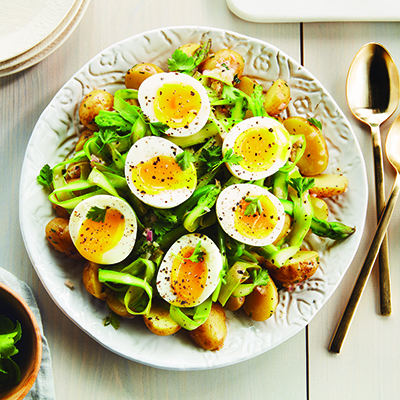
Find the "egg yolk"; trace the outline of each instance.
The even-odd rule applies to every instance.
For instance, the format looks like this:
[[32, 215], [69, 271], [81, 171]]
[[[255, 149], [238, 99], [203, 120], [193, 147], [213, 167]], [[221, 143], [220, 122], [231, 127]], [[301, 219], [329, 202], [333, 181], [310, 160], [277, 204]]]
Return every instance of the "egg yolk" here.
[[154, 110], [156, 118], [161, 122], [172, 128], [188, 128], [188, 125], [192, 122], [199, 112], [201, 108], [201, 98], [198, 92], [193, 89], [190, 85], [179, 83], [173, 83], [169, 84], [164, 84], [157, 92], [154, 102]]
[[207, 265], [204, 259], [200, 257], [198, 262], [191, 261], [188, 257], [191, 257], [194, 251], [194, 247], [188, 246], [183, 248], [175, 259], [173, 263], [171, 275], [171, 285], [175, 293], [179, 299], [179, 304], [182, 306], [190, 306], [190, 304], [199, 298], [205, 287], [207, 279]]
[[281, 158], [282, 146], [288, 144], [281, 142], [273, 128], [259, 127], [254, 127], [248, 129], [240, 134], [235, 141], [234, 148], [235, 154], [241, 155], [244, 159], [239, 163], [242, 168], [251, 172], [259, 172], [264, 171], [271, 167], [280, 156]]
[[250, 202], [248, 202], [243, 198], [234, 210], [234, 225], [237, 231], [242, 235], [249, 238], [259, 239], [263, 239], [269, 236], [276, 225], [278, 221], [278, 214], [276, 208], [270, 199], [265, 196], [261, 196], [260, 201], [262, 209], [261, 214], [257, 209], [253, 214], [245, 215], [246, 208], [249, 206]]
[[155, 195], [166, 190], [176, 190], [186, 187], [190, 188], [194, 185], [195, 174], [194, 167], [192, 166], [183, 171], [177, 162], [176, 162], [174, 157], [161, 155], [152, 158], [145, 162], [141, 162], [132, 168], [132, 181], [138, 190], [151, 195]]
[[102, 261], [103, 254], [115, 247], [119, 242], [123, 236], [125, 227], [125, 220], [123, 215], [118, 210], [107, 208], [106, 214], [104, 222], [97, 222], [90, 219], [85, 219], [79, 230], [78, 240], [75, 244], [81, 255], [87, 259], [96, 263], [101, 263]]

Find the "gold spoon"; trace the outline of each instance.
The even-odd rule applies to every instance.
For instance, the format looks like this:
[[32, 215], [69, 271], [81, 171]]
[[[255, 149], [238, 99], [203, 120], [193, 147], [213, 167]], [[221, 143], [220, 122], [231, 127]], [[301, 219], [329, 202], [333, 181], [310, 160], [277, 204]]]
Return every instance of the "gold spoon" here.
[[[370, 126], [371, 130], [373, 146], [375, 177], [375, 185], [377, 216], [378, 221], [385, 204], [384, 183], [380, 125], [392, 115], [398, 106], [399, 98], [399, 74], [394, 62], [387, 50], [382, 45], [375, 43], [368, 43], [361, 48], [354, 58], [348, 72], [346, 87], [346, 92], [348, 104], [351, 111], [356, 118]], [[383, 239], [379, 256], [380, 301], [381, 315], [391, 315], [391, 296], [388, 249], [387, 237]]]
[[400, 192], [400, 114], [392, 125], [387, 136], [385, 149], [387, 158], [396, 171], [396, 175], [390, 196], [381, 216], [378, 226], [361, 270], [345, 310], [337, 327], [329, 348], [331, 352], [339, 353], [343, 344], [351, 323], [360, 300], [377, 256], [384, 237], [398, 197]]

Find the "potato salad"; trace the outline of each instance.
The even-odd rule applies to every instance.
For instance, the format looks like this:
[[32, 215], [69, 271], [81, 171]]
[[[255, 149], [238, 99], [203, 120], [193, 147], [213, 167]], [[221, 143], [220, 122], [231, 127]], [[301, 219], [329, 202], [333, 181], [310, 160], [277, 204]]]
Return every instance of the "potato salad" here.
[[45, 231], [49, 244], [57, 251], [82, 263], [82, 280], [88, 293], [104, 303], [104, 324], [119, 329], [121, 318], [133, 319], [129, 323], [145, 324], [152, 333], [163, 336], [186, 332], [196, 346], [215, 351], [223, 347], [228, 331], [225, 313], [234, 311], [237, 318], [265, 321], [275, 314], [281, 290], [291, 290], [312, 276], [319, 267], [318, 249], [309, 248], [305, 241], [306, 235], [314, 235], [331, 240], [347, 239], [356, 229], [342, 223], [328, 220], [329, 210], [324, 198], [339, 195], [347, 190], [348, 182], [346, 176], [325, 173], [330, 158], [323, 132], [323, 121], [289, 114], [286, 110], [291, 100], [290, 88], [284, 80], [278, 78], [267, 88], [245, 74], [245, 61], [241, 54], [231, 49], [213, 51], [210, 39], [203, 43], [189, 43], [176, 49], [167, 61], [168, 71], [145, 61], [132, 66], [125, 74], [125, 87], [111, 93], [96, 87], [78, 104], [81, 132], [71, 157], [54, 166], [44, 165], [37, 180], [48, 192], [56, 216], [47, 223]]

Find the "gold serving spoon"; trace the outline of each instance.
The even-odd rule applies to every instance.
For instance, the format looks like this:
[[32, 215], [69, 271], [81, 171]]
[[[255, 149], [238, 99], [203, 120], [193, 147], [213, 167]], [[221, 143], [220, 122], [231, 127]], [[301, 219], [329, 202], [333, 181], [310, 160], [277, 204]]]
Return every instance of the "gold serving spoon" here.
[[396, 171], [396, 175], [390, 196], [381, 216], [378, 226], [367, 255], [345, 310], [337, 327], [329, 348], [331, 352], [339, 353], [343, 344], [358, 305], [369, 277], [374, 263], [376, 259], [394, 209], [400, 190], [400, 114], [392, 125], [387, 136], [385, 149], [387, 158]]
[[[382, 45], [375, 43], [368, 43], [361, 48], [354, 58], [348, 72], [346, 87], [346, 92], [348, 104], [351, 111], [356, 118], [370, 126], [372, 136], [375, 174], [375, 185], [377, 216], [378, 221], [385, 204], [384, 182], [380, 127], [396, 110], [399, 100], [399, 74], [394, 62], [387, 50]], [[380, 301], [381, 315], [391, 315], [391, 297], [388, 246], [387, 238], [384, 238], [379, 255]]]

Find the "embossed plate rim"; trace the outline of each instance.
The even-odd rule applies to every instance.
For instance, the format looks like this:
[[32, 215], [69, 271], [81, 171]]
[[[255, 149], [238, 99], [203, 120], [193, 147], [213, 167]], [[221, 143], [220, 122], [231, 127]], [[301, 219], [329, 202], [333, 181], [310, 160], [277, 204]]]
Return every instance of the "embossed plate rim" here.
[[[106, 348], [128, 359], [158, 368], [174, 370], [197, 370], [222, 367], [246, 360], [272, 349], [303, 329], [311, 320], [337, 287], [351, 262], [359, 245], [363, 230], [367, 204], [367, 180], [364, 160], [356, 138], [349, 123], [333, 99], [317, 79], [288, 55], [269, 43], [230, 31], [214, 28], [190, 26], [157, 29], [139, 34], [112, 45], [97, 55], [77, 72], [59, 91], [39, 118], [27, 147], [21, 174], [20, 189], [20, 222], [23, 238], [28, 254], [39, 277], [52, 299], [65, 314], [84, 331]], [[292, 91], [293, 102], [288, 113], [312, 114], [323, 121], [331, 154], [331, 172], [339, 170], [347, 175], [350, 181], [350, 189], [339, 202], [334, 199], [329, 203], [335, 219], [344, 219], [346, 223], [356, 225], [358, 231], [350, 238], [341, 244], [320, 243], [314, 238], [314, 243], [321, 247], [322, 266], [310, 280], [292, 291], [281, 291], [279, 307], [274, 317], [262, 323], [256, 323], [242, 314], [228, 313], [228, 335], [224, 348], [217, 352], [208, 352], [195, 347], [182, 330], [172, 337], [158, 337], [148, 332], [141, 322], [122, 321], [121, 328], [117, 331], [102, 325], [102, 320], [107, 313], [103, 303], [89, 295], [84, 289], [81, 278], [81, 266], [51, 250], [44, 235], [44, 224], [53, 217], [51, 206], [47, 201], [46, 194], [36, 182], [36, 177], [41, 167], [46, 163], [53, 165], [67, 155], [76, 139], [77, 123], [77, 106], [84, 95], [95, 87], [100, 86], [112, 91], [117, 88], [116, 81], [122, 85], [125, 72], [136, 60], [162, 62], [181, 44], [205, 38], [213, 37], [214, 49], [224, 46], [233, 47], [245, 57], [247, 64], [245, 72], [251, 75], [265, 74], [260, 81], [265, 84], [279, 77], [288, 78]], [[71, 291], [63, 284], [67, 278], [75, 284], [75, 290]], [[335, 257], [335, 263], [323, 262], [331, 257]], [[352, 190], [355, 182], [358, 190]]]

